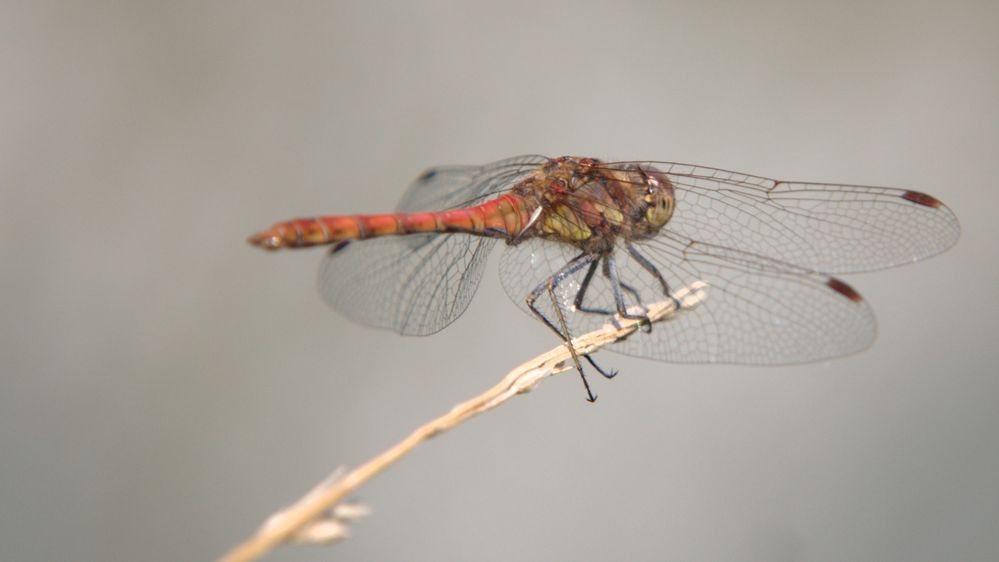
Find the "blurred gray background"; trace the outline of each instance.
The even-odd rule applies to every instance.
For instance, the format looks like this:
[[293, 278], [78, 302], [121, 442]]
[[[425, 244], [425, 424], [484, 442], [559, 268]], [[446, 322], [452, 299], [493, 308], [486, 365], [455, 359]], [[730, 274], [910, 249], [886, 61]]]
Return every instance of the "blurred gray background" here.
[[207, 560], [218, 556], [340, 464], [357, 465], [456, 403], [490, 386], [512, 367], [558, 342], [505, 297], [492, 265], [472, 306], [453, 327], [433, 337], [410, 339], [353, 325], [324, 306], [314, 287], [321, 251], [268, 255], [243, 243], [249, 233], [292, 216], [389, 210], [413, 177], [430, 164], [486, 162], [522, 153], [688, 161], [783, 178], [899, 186], [930, 192], [945, 201], [963, 221], [962, 241], [942, 256], [912, 266], [847, 278], [880, 314], [880, 340], [864, 354], [820, 364], [772, 369], [674, 365], [600, 354], [623, 374], [612, 382], [596, 380], [599, 403], [591, 406], [571, 374], [429, 443], [359, 492], [376, 513], [354, 527], [355, 537], [332, 548], [282, 547], [272, 560], [995, 560], [999, 551], [999, 344], [999, 225], [999, 9], [994, 2], [614, 2], [379, 3], [375, 2], [3, 2], [0, 11], [0, 381], [0, 560]]

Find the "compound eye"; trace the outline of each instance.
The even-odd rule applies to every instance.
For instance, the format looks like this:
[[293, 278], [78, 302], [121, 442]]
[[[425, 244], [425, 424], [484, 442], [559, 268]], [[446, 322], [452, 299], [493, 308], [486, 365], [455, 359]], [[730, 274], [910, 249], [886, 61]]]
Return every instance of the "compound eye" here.
[[660, 181], [653, 175], [645, 173], [643, 169], [643, 176], [645, 180], [646, 188], [646, 193], [651, 195], [652, 194], [661, 187]]

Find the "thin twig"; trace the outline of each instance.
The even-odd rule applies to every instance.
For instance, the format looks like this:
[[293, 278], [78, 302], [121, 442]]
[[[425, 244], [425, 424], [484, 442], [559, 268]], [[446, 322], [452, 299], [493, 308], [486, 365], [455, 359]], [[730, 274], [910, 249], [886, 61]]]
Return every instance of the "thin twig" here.
[[[530, 391], [545, 378], [572, 368], [567, 362], [572, 357], [566, 345], [560, 346], [521, 365], [510, 372], [497, 384], [485, 392], [452, 408], [449, 412], [420, 427], [403, 440], [345, 475], [339, 469], [292, 505], [273, 514], [254, 535], [220, 558], [218, 562], [243, 562], [257, 559], [267, 553], [280, 543], [302, 537], [304, 532], [318, 521], [330, 525], [330, 519], [324, 516], [337, 502], [408, 453], [419, 444], [505, 402], [516, 395]], [[599, 329], [573, 339], [573, 345], [578, 354], [589, 354], [604, 346], [627, 337], [641, 326], [638, 320], [616, 318]], [[705, 298], [706, 284], [697, 282], [676, 292], [681, 308], [676, 312], [673, 300], [664, 301], [634, 312], [646, 314], [653, 323], [671, 318], [676, 313], [695, 306]]]

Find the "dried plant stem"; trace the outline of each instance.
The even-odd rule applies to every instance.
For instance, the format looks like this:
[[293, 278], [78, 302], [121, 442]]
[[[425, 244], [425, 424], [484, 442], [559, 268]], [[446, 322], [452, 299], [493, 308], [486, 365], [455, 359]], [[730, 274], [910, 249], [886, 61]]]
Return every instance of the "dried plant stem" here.
[[[292, 505], [273, 514], [254, 535], [219, 559], [220, 562], [243, 562], [257, 559], [281, 543], [292, 539], [315, 522], [324, 518], [324, 514], [347, 495], [400, 459], [419, 444], [505, 402], [516, 395], [530, 391], [545, 378], [572, 368], [570, 351], [564, 344], [521, 365], [510, 372], [497, 384], [485, 392], [452, 408], [449, 412], [421, 426], [400, 442], [348, 473], [337, 471]], [[618, 319], [606, 324], [600, 329], [572, 339], [577, 355], [591, 353], [606, 345], [627, 337], [639, 329], [639, 321]], [[669, 300], [646, 307], [647, 314], [653, 322], [663, 321], [696, 305], [705, 298], [705, 283], [698, 282], [675, 292], [682, 306], [677, 312], [673, 301]]]

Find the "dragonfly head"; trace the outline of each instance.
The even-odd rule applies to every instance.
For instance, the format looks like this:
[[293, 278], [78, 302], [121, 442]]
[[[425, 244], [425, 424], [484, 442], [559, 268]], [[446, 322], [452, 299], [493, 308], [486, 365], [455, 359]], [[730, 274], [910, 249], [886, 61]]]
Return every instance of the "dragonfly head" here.
[[628, 198], [631, 202], [632, 219], [637, 222], [640, 229], [650, 233], [656, 232], [671, 219], [675, 206], [674, 188], [667, 174], [648, 164], [642, 163], [627, 163], [608, 166], [608, 175], [620, 184], [628, 186]]
[[666, 174], [651, 167], [644, 167], [638, 166], [637, 170], [643, 177], [643, 188], [642, 201], [646, 205], [644, 219], [651, 226], [657, 229], [666, 224], [672, 216], [675, 205], [675, 199], [673, 186]]

